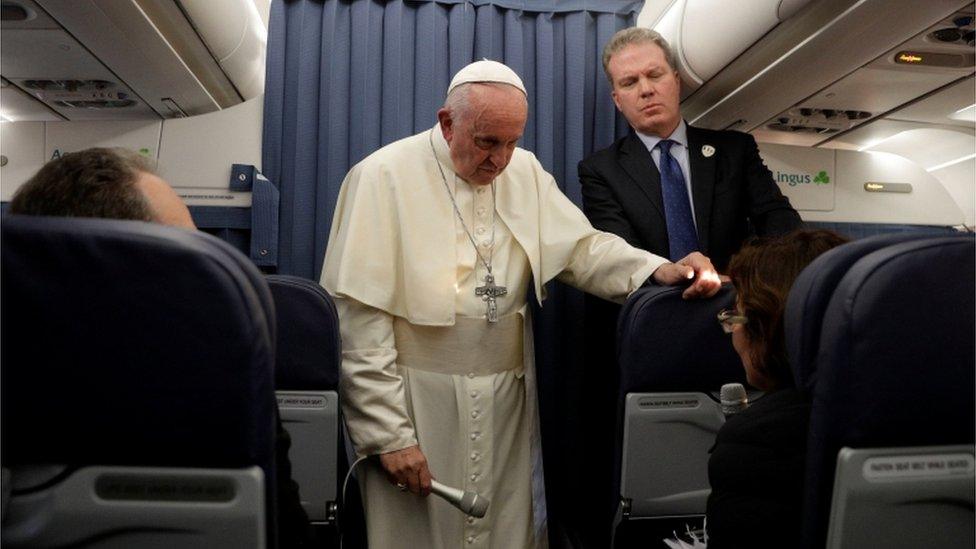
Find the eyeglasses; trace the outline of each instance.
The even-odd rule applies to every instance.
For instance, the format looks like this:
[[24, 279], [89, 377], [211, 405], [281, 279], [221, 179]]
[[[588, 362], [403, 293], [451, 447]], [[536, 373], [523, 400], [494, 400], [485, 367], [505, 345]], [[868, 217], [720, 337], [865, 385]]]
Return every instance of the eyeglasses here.
[[722, 328], [725, 333], [731, 334], [735, 324], [747, 324], [748, 318], [739, 314], [737, 310], [731, 309], [728, 309], [718, 312], [717, 319]]

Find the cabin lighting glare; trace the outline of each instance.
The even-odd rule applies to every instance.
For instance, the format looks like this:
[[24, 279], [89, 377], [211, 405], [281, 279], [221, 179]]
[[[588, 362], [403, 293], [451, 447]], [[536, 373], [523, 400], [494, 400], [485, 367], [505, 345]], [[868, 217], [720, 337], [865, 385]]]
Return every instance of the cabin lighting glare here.
[[898, 136], [904, 132], [899, 132], [892, 135], [881, 139], [875, 140], [864, 146], [859, 148], [857, 152], [862, 152], [866, 150], [871, 149], [881, 144]]
[[971, 122], [976, 122], [976, 104], [955, 111], [947, 116], [950, 119]]
[[976, 154], [970, 154], [944, 163], [927, 168], [925, 169], [929, 172], [933, 172], [971, 159], [976, 158]]

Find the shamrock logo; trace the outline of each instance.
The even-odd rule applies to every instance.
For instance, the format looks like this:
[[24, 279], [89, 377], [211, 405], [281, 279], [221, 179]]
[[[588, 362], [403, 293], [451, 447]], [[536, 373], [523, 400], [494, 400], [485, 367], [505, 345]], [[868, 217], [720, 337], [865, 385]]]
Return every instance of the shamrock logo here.
[[830, 180], [829, 176], [828, 176], [826, 171], [820, 171], [817, 175], [813, 180], [814, 183], [818, 185], [824, 185], [829, 184]]

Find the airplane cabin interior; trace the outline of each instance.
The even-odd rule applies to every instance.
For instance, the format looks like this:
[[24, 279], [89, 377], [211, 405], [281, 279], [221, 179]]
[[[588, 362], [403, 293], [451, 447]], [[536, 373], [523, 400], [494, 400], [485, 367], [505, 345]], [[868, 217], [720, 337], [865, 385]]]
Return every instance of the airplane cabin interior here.
[[[8, 547], [291, 547], [284, 534], [295, 526], [280, 515], [283, 480], [293, 479], [308, 523], [308, 547], [364, 547], [371, 519], [364, 516], [355, 449], [343, 421], [341, 313], [320, 280], [339, 190], [347, 171], [377, 149], [432, 126], [449, 77], [481, 51], [502, 51], [528, 87], [529, 125], [519, 146], [531, 150], [577, 208], [584, 201], [576, 163], [631, 130], [614, 105], [600, 64], [603, 45], [616, 29], [636, 26], [655, 30], [669, 42], [678, 62], [681, 116], [689, 127], [744, 132], [754, 138], [769, 175], [808, 228], [833, 230], [850, 241], [818, 257], [796, 278], [782, 312], [785, 347], [796, 386], [811, 399], [799, 531], [777, 547], [974, 547], [974, 443], [976, 151], [976, 4], [958, 0], [664, 0], [585, 2], [453, 0], [3, 0], [0, 6], [0, 206], [2, 210], [2, 542]], [[598, 368], [588, 365], [582, 293], [554, 280], [541, 290], [547, 301], [530, 299], [545, 481], [549, 547], [703, 547], [709, 486], [709, 453], [729, 417], [723, 384], [741, 382], [751, 403], [766, 397], [746, 379], [743, 363], [715, 320], [740, 305], [729, 281], [710, 299], [686, 300], [678, 288], [652, 285], [636, 289], [618, 313], [613, 354]], [[121, 147], [143, 156], [186, 204], [200, 233], [136, 221], [61, 219], [10, 214], [10, 200], [45, 164], [90, 147]], [[473, 518], [506, 503], [496, 497], [486, 507], [460, 485], [441, 495], [467, 516], [465, 535], [443, 547], [494, 547]], [[415, 68], [409, 97], [393, 105], [384, 89]], [[543, 86], [541, 64], [586, 68], [585, 76], [566, 67]], [[475, 35], [467, 50], [450, 44], [459, 31]], [[290, 452], [275, 446], [282, 426], [290, 438]], [[573, 29], [586, 29], [578, 50], [572, 50]], [[428, 75], [429, 56], [446, 66]], [[573, 51], [587, 58], [572, 66]]]

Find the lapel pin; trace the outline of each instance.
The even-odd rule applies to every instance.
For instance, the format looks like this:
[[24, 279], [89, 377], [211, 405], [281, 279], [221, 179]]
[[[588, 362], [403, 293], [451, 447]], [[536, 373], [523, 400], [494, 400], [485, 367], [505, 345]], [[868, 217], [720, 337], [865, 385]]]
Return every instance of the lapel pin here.
[[716, 150], [713, 146], [709, 145], [704, 145], [701, 150], [702, 153], [704, 157], [708, 158], [714, 155], [714, 154]]

